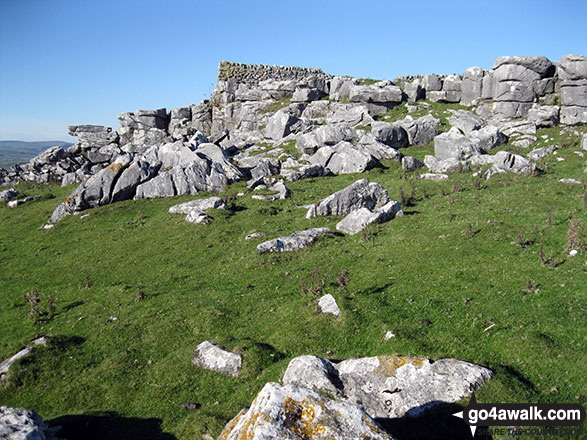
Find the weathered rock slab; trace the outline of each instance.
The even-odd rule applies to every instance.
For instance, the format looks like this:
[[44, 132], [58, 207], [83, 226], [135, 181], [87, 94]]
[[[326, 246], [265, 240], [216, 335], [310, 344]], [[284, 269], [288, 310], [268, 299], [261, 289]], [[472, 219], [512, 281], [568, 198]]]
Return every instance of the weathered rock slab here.
[[328, 228], [313, 228], [308, 230], [298, 231], [288, 236], [281, 237], [261, 243], [257, 247], [257, 253], [262, 254], [268, 252], [274, 252], [295, 251], [312, 245], [320, 236], [334, 233]]
[[320, 215], [324, 216], [331, 215], [345, 215], [353, 211], [364, 207], [373, 210], [378, 209], [391, 201], [387, 192], [381, 185], [375, 182], [370, 182], [366, 179], [360, 179], [349, 186], [331, 195], [309, 208], [306, 217], [311, 218]]
[[204, 341], [196, 347], [193, 355], [192, 362], [194, 365], [200, 367], [223, 374], [236, 377], [240, 375], [242, 367], [242, 356], [217, 345], [212, 341]]
[[13, 408], [2, 406], [0, 408], [0, 438], [4, 440], [58, 440], [53, 432], [36, 412], [22, 408]]
[[276, 383], [267, 383], [259, 393], [248, 410], [244, 410], [228, 423], [218, 440], [239, 440], [245, 438], [255, 440], [273, 440], [278, 439], [289, 440], [319, 438], [327, 438], [333, 440], [368, 439], [373, 440], [392, 440], [391, 436], [384, 432], [373, 419], [357, 406], [344, 402], [329, 399], [316, 392], [293, 385], [280, 385]]

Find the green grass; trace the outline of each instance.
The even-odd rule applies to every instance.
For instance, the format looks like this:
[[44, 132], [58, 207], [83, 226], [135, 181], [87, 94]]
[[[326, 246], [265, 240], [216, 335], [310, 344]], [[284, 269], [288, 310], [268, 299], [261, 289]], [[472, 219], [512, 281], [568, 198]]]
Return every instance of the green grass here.
[[[0, 404], [34, 409], [47, 421], [67, 415], [114, 413], [126, 419], [159, 419], [162, 431], [181, 439], [195, 439], [206, 433], [217, 436], [225, 424], [250, 402], [267, 381], [279, 381], [290, 359], [305, 353], [335, 359], [390, 354], [426, 356], [434, 359], [452, 357], [488, 366], [497, 376], [476, 394], [479, 402], [573, 402], [587, 393], [582, 365], [587, 362], [585, 345], [586, 253], [570, 258], [565, 248], [571, 218], [586, 223], [583, 187], [558, 183], [564, 177], [584, 179], [585, 160], [566, 148], [545, 160], [546, 172], [537, 177], [498, 175], [474, 189], [471, 173], [454, 173], [448, 182], [419, 181], [411, 172], [404, 181], [400, 165], [394, 162], [360, 175], [347, 175], [290, 182], [291, 199], [270, 203], [239, 196], [235, 212], [210, 211], [213, 221], [207, 225], [187, 224], [181, 215], [168, 214], [168, 207], [194, 197], [127, 201], [87, 211], [88, 217], [70, 216], [49, 230], [38, 229], [74, 187], [19, 185], [28, 195], [53, 193], [55, 199], [41, 199], [14, 209], [0, 207], [0, 360], [12, 355], [37, 335], [52, 335], [51, 343], [16, 365], [10, 372], [8, 388], [0, 388]], [[313, 247], [294, 253], [257, 255], [257, 243], [310, 227], [334, 227], [341, 218], [323, 217], [306, 220], [301, 205], [315, 202], [363, 177], [381, 183], [393, 198], [414, 195], [405, 216], [372, 228], [364, 235], [323, 237]], [[210, 339], [244, 355], [244, 375], [233, 379], [192, 366], [191, 358], [197, 344]], [[334, 295], [342, 311], [340, 318], [317, 314], [316, 297], [302, 294], [301, 279], [310, 280], [315, 269], [326, 281], [323, 291]], [[41, 294], [40, 311], [46, 311], [49, 293], [55, 297], [56, 315], [33, 323], [23, 296], [33, 288]], [[401, 151], [420, 158], [432, 152], [432, 144]], [[340, 291], [336, 278], [346, 268], [350, 275], [346, 291]], [[541, 246], [546, 256], [555, 256], [553, 269], [540, 264]], [[261, 231], [264, 238], [244, 241], [245, 234]], [[180, 407], [186, 401], [202, 405], [191, 411]], [[229, 190], [235, 193], [245, 189], [242, 181]], [[383, 341], [388, 329], [397, 337]], [[138, 299], [139, 288], [146, 298]]]

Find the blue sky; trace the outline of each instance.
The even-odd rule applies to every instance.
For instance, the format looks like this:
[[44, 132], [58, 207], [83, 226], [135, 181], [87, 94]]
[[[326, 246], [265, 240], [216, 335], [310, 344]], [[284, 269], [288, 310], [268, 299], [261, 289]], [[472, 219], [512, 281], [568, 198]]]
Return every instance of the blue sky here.
[[498, 0], [484, 1], [315, 1], [152, 0], [0, 0], [0, 140], [73, 140], [67, 134], [67, 125], [90, 123], [118, 127], [116, 114], [137, 109], [174, 108], [196, 103], [210, 96], [216, 80], [218, 62], [222, 60], [253, 63], [318, 67], [329, 73], [391, 80], [399, 74], [460, 73], [472, 66], [491, 67], [496, 57], [503, 55], [544, 55], [554, 61], [569, 53], [587, 54], [587, 1]]

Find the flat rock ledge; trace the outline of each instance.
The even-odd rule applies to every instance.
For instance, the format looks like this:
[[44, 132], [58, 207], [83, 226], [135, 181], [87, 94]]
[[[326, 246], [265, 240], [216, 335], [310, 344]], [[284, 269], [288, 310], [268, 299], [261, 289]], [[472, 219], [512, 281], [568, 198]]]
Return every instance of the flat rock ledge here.
[[264, 242], [257, 246], [257, 253], [262, 254], [268, 252], [296, 251], [311, 245], [321, 236], [327, 234], [333, 234], [332, 230], [328, 228], [313, 228], [308, 230], [298, 231], [288, 236], [281, 237]]
[[0, 363], [0, 386], [5, 385], [6, 381], [6, 375], [14, 362], [31, 354], [34, 350], [36, 346], [41, 345], [45, 346], [49, 338], [45, 336], [36, 339], [32, 341], [30, 345], [24, 348], [14, 355], [6, 359]]
[[372, 418], [356, 405], [341, 401], [329, 399], [314, 391], [294, 385], [282, 385], [275, 383], [267, 383], [254, 400], [248, 410], [243, 410], [232, 420], [227, 425], [217, 440], [253, 439], [257, 440], [326, 438], [334, 440], [364, 439], [377, 440], [390, 440], [394, 438], [383, 431]]
[[240, 375], [242, 368], [242, 355], [230, 351], [223, 347], [218, 346], [214, 341], [204, 341], [196, 347], [193, 355], [192, 362], [195, 366], [201, 367], [213, 371], [223, 374], [235, 377]]
[[0, 439], [11, 440], [58, 440], [53, 431], [45, 424], [40, 416], [36, 412], [22, 408], [11, 408], [4, 406], [0, 406]]

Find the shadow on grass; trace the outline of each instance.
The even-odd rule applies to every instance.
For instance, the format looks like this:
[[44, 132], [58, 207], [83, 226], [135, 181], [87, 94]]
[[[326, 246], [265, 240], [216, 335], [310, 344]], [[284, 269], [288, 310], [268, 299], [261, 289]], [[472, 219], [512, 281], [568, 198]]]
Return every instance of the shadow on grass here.
[[[443, 440], [447, 439], [456, 440], [472, 440], [471, 430], [468, 425], [461, 419], [452, 415], [455, 413], [463, 410], [462, 405], [442, 403], [434, 406], [434, 410], [417, 417], [407, 417], [392, 419], [376, 419], [377, 423], [385, 430], [398, 440]], [[482, 438], [488, 440], [494, 438], [486, 432]]]
[[46, 423], [51, 427], [61, 426], [57, 437], [69, 440], [100, 440], [104, 439], [115, 440], [137, 439], [148, 440], [178, 440], [173, 435], [162, 431], [161, 426], [162, 420], [154, 418], [145, 419], [139, 418], [129, 418], [123, 417], [113, 412], [101, 412], [78, 415], [69, 415], [50, 420]]

